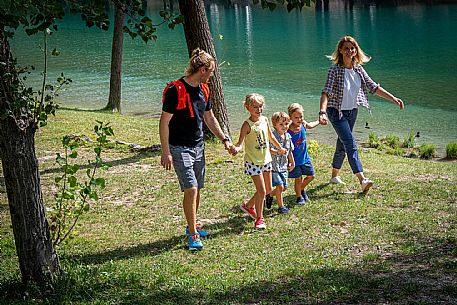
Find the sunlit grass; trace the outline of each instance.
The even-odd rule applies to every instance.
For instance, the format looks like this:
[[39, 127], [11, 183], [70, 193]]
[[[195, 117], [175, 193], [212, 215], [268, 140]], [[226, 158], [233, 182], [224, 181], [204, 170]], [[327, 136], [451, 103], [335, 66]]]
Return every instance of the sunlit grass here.
[[[312, 203], [305, 206], [295, 206], [292, 189], [285, 192], [285, 200], [291, 209], [288, 215], [278, 215], [274, 201], [272, 209], [265, 211], [267, 230], [258, 232], [253, 230], [253, 222], [243, 216], [238, 206], [252, 195], [254, 188], [250, 179], [242, 173], [242, 155], [234, 157], [227, 154], [219, 142], [207, 142], [207, 178], [198, 217], [212, 237], [204, 242], [205, 250], [191, 254], [186, 248], [184, 233], [185, 221], [181, 206], [182, 196], [173, 171], [164, 171], [160, 165], [160, 155], [156, 152], [138, 153], [113, 144], [102, 153], [114, 166], [102, 174], [107, 179], [106, 188], [99, 194], [101, 198], [81, 220], [77, 228], [79, 236], [66, 242], [58, 249], [64, 274], [55, 285], [55, 291], [41, 294], [30, 286], [26, 293], [19, 285], [20, 276], [10, 224], [6, 195], [0, 193], [0, 304], [281, 304], [332, 303], [391, 304], [422, 303], [457, 303], [456, 224], [457, 191], [456, 186], [457, 167], [455, 162], [434, 162], [388, 155], [373, 149], [361, 149], [360, 153], [366, 175], [376, 182], [367, 195], [360, 194], [360, 186], [346, 163], [341, 171], [345, 186], [328, 185], [333, 148], [314, 143], [311, 153], [317, 176], [308, 188]], [[111, 122], [116, 139], [145, 146], [159, 143], [158, 120], [99, 112], [64, 110], [37, 134], [37, 148], [45, 202], [53, 201], [53, 182], [59, 167], [54, 163], [55, 153], [61, 150], [60, 139], [65, 134], [84, 134], [92, 138], [95, 121]], [[91, 155], [91, 145], [80, 147], [78, 163], [85, 164], [85, 156]]]

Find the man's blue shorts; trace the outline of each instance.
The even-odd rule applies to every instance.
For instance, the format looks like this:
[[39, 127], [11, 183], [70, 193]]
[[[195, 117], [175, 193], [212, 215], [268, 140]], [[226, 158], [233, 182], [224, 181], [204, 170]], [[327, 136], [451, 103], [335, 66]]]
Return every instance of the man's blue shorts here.
[[195, 147], [179, 146], [170, 145], [170, 150], [172, 157], [173, 162], [173, 166], [177, 175], [182, 192], [183, 191], [189, 188], [196, 187], [200, 189], [204, 187], [205, 167], [204, 144], [201, 144]]
[[311, 160], [309, 160], [309, 161], [302, 165], [296, 165], [294, 169], [290, 172], [289, 173], [289, 178], [298, 178], [302, 176], [314, 176], [315, 172]]

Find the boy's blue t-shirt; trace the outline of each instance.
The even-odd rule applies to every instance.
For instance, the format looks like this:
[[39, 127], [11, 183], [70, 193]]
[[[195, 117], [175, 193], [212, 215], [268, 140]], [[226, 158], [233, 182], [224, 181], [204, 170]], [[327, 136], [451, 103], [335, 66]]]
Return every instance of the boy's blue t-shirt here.
[[289, 129], [288, 132], [291, 136], [292, 141], [294, 145], [293, 155], [294, 157], [296, 167], [297, 166], [303, 165], [310, 161], [310, 158], [308, 152], [306, 138], [306, 130], [304, 126], [305, 125], [302, 125], [300, 131], [297, 133], [295, 133]]

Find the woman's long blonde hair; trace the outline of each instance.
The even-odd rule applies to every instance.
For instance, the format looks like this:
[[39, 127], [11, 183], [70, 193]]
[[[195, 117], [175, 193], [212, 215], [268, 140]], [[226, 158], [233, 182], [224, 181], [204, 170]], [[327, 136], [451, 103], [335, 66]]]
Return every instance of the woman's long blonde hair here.
[[197, 48], [192, 51], [188, 66], [186, 67], [185, 71], [185, 75], [188, 76], [195, 74], [198, 70], [202, 67], [210, 68], [212, 62], [215, 62], [215, 60], [210, 54], [205, 51], [200, 49], [201, 48]]
[[331, 60], [332, 60], [334, 64], [337, 64], [342, 65], [343, 63], [343, 57], [341, 53], [340, 54], [340, 50], [345, 42], [349, 42], [353, 44], [356, 48], [357, 49], [357, 53], [355, 57], [354, 58], [354, 62], [358, 64], [362, 65], [370, 61], [371, 57], [365, 54], [363, 50], [360, 47], [358, 43], [353, 37], [349, 36], [343, 36], [339, 41], [335, 50], [332, 54], [331, 56], [326, 56]]

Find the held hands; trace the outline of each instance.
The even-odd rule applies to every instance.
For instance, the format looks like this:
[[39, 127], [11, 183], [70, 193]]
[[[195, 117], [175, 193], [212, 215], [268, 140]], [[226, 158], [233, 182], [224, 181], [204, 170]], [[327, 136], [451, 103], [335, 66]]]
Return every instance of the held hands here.
[[226, 149], [228, 153], [234, 156], [235, 155], [237, 154], [238, 150], [237, 150], [235, 145], [229, 141], [225, 141], [224, 144], [225, 151]]
[[232, 144], [232, 149], [228, 152], [232, 155], [235, 156], [238, 152], [242, 150], [242, 146], [241, 145], [237, 146]]
[[328, 118], [326, 113], [320, 113], [319, 116], [319, 124], [323, 125], [327, 125], [328, 123]]
[[293, 163], [288, 163], [288, 168], [287, 166], [288, 172], [290, 172], [295, 168], [295, 164]]

